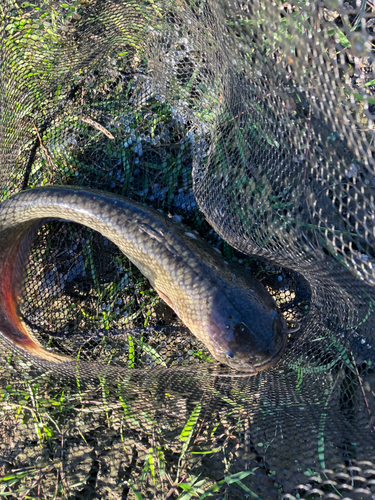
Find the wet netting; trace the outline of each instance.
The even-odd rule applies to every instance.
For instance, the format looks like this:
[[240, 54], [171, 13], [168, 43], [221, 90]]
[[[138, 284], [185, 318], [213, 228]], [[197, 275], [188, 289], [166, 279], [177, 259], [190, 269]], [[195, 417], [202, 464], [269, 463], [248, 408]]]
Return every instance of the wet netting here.
[[375, 249], [375, 170], [373, 118], [375, 113], [374, 47], [375, 7], [372, 0], [251, 1], [241, 0], [2, 0], [0, 7], [0, 195], [2, 201], [23, 190], [48, 185], [74, 185], [122, 195], [172, 216], [196, 231], [228, 259], [250, 269], [274, 297], [291, 331], [285, 352], [278, 364], [251, 377], [215, 362], [206, 347], [193, 336], [133, 264], [107, 238], [89, 228], [63, 220], [48, 221], [35, 236], [26, 265], [21, 304], [22, 320], [48, 350], [72, 357], [74, 364], [46, 364], [14, 347], [1, 336], [0, 405], [0, 496], [12, 499], [310, 499], [375, 499]]

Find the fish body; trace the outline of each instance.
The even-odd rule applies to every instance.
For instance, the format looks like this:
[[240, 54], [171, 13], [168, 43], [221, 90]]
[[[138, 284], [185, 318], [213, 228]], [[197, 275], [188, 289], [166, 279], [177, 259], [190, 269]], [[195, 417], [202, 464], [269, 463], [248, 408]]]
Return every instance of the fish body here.
[[48, 220], [59, 219], [80, 223], [97, 231], [113, 242], [148, 279], [159, 295], [174, 311], [196, 337], [203, 342], [215, 359], [237, 370], [251, 374], [274, 365], [281, 357], [287, 341], [286, 324], [272, 297], [252, 274], [240, 266], [228, 262], [194, 232], [157, 211], [122, 197], [98, 191], [73, 186], [36, 188], [17, 194], [0, 204], [0, 334], [12, 344], [52, 363], [62, 363], [70, 358], [45, 350], [23, 322], [19, 308], [21, 288], [26, 259], [32, 241], [39, 227]]

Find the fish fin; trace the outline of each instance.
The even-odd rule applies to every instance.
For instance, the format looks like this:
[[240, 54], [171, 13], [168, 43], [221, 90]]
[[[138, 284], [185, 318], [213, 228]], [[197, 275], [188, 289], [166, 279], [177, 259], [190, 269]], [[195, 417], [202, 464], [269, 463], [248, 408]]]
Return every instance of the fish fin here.
[[138, 227], [140, 231], [145, 233], [149, 235], [151, 238], [155, 239], [161, 243], [164, 243], [165, 241], [164, 235], [160, 232], [154, 229], [150, 226], [146, 224], [140, 223], [138, 223]]
[[178, 317], [179, 315], [176, 306], [174, 305], [167, 295], [165, 295], [162, 291], [155, 287], [154, 287], [161, 299], [168, 304], [167, 305], [173, 309], [177, 315]]

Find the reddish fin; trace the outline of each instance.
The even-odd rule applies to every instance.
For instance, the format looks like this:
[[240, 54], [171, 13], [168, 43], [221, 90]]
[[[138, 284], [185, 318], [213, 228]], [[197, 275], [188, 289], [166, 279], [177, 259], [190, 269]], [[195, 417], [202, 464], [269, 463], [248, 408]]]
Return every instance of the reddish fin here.
[[34, 224], [32, 227], [26, 228], [16, 234], [10, 234], [9, 239], [9, 245], [3, 245], [3, 250], [0, 256], [0, 334], [17, 347], [26, 351], [40, 358], [57, 363], [65, 361], [71, 358], [47, 351], [37, 340], [22, 321], [19, 306], [25, 261], [29, 251], [30, 245], [40, 224]]
[[179, 315], [177, 310], [175, 306], [172, 302], [167, 295], [166, 295], [161, 291], [158, 288], [154, 287], [160, 297], [163, 300], [167, 303], [167, 305], [173, 309], [177, 315]]

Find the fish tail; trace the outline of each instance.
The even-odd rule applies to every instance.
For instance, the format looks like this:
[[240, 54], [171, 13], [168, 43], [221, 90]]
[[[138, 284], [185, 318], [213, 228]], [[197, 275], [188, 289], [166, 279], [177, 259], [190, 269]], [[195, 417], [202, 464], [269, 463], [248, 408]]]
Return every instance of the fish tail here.
[[45, 349], [23, 321], [20, 309], [21, 293], [25, 262], [32, 241], [36, 233], [40, 226], [40, 223], [25, 227], [15, 235], [9, 235], [7, 245], [3, 243], [1, 250], [0, 261], [0, 336], [4, 338], [7, 343], [36, 357], [54, 363], [60, 363], [73, 359], [66, 356], [53, 353]]
[[57, 354], [46, 349], [37, 341], [31, 335], [25, 335], [22, 339], [18, 338], [18, 339], [7, 337], [18, 348], [25, 351], [33, 356], [47, 361], [53, 363], [62, 363], [73, 359], [68, 356]]

